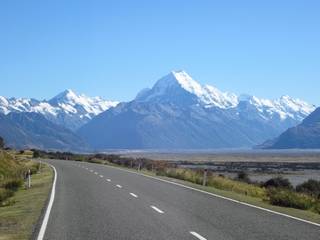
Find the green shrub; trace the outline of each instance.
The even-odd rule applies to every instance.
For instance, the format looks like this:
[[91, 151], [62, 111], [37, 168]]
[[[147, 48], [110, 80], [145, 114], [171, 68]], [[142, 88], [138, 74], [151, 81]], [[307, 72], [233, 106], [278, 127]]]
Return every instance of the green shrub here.
[[309, 179], [309, 180], [301, 184], [296, 187], [296, 191], [299, 192], [307, 194], [316, 198], [320, 199], [320, 181], [312, 180], [314, 179]]
[[33, 150], [33, 158], [39, 158], [40, 156], [40, 151], [36, 150]]
[[319, 214], [320, 214], [320, 202], [318, 201], [314, 206], [313, 211]]
[[227, 190], [246, 195], [254, 197], [263, 198], [267, 197], [266, 196], [266, 192], [264, 188], [255, 185], [237, 181], [225, 177], [217, 176], [212, 176], [208, 178], [208, 186], [210, 186], [223, 190]]
[[202, 184], [203, 180], [203, 174], [199, 171], [187, 169], [180, 169], [170, 168], [165, 171], [165, 175], [168, 177], [170, 177], [174, 178], [191, 182], [197, 184]]
[[236, 179], [237, 180], [242, 182], [251, 183], [251, 181], [247, 173], [242, 171], [238, 173]]
[[31, 174], [35, 174], [39, 171], [40, 167], [40, 163], [33, 163], [30, 167]]
[[268, 188], [276, 188], [291, 189], [289, 190], [293, 189], [293, 187], [289, 180], [284, 178], [280, 176], [279, 177], [273, 178], [270, 179], [266, 181], [263, 185], [263, 187]]
[[24, 182], [20, 179], [12, 179], [14, 180], [9, 180], [3, 184], [3, 186], [5, 189], [14, 191], [18, 190], [18, 189], [23, 183]]
[[307, 195], [299, 193], [294, 192], [289, 190], [283, 189], [278, 188], [278, 189], [274, 188], [270, 188], [269, 190], [268, 188], [268, 194], [269, 200], [272, 205], [276, 205], [278, 206], [295, 208], [305, 210], [311, 209], [317, 203], [315, 199]]

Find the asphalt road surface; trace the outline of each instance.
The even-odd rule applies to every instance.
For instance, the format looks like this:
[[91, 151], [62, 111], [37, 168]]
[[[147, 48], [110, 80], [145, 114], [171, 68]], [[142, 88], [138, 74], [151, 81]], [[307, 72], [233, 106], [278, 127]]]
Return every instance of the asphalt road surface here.
[[229, 240], [280, 240], [284, 239], [293, 240], [320, 240], [320, 227], [226, 200], [206, 194], [119, 169], [96, 164], [57, 160], [47, 161], [56, 167], [57, 172], [56, 193], [44, 239], [57, 240], [84, 240], [99, 239], [124, 240], [165, 239], [172, 240], [196, 239]]

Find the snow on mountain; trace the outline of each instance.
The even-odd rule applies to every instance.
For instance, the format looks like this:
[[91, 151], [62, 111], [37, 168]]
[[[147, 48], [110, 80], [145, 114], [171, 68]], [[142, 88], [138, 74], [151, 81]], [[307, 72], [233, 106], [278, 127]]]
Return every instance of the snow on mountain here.
[[217, 107], [225, 109], [228, 108], [235, 107], [238, 103], [236, 95], [230, 93], [226, 93], [222, 92], [216, 88], [208, 85], [202, 86], [189, 75], [184, 71], [173, 71], [167, 75], [156, 82], [152, 89], [145, 89], [137, 95], [136, 100], [141, 101], [160, 101], [166, 98], [166, 100], [174, 99], [177, 95], [181, 95], [181, 89], [195, 98], [198, 103], [203, 105], [206, 107]]
[[49, 103], [53, 106], [63, 109], [63, 111], [69, 114], [78, 114], [82, 118], [86, 117], [91, 118], [108, 109], [117, 105], [119, 102], [105, 100], [99, 97], [95, 97], [91, 98], [86, 96], [82, 94], [78, 95], [71, 90], [66, 90], [50, 100], [49, 99]]
[[221, 91], [215, 87], [208, 85], [203, 86], [196, 81], [184, 71], [173, 71], [156, 82], [152, 89], [144, 89], [137, 95], [136, 100], [141, 101], [154, 101], [159, 102], [164, 101], [175, 101], [177, 95], [181, 95], [181, 90], [183, 90], [194, 98], [193, 103], [199, 104], [206, 108], [217, 107], [221, 109], [237, 108], [240, 102], [246, 102], [256, 109], [262, 117], [268, 119], [278, 117], [281, 121], [290, 118], [301, 121], [315, 109], [315, 106], [298, 99], [294, 99], [287, 96], [282, 96], [281, 98], [273, 100], [259, 98], [254, 96], [244, 95], [237, 96], [236, 94]]
[[40, 113], [48, 119], [57, 124], [63, 125], [69, 129], [74, 130], [86, 123], [95, 116], [104, 111], [110, 108], [115, 106], [119, 103], [115, 101], [108, 101], [103, 99], [99, 97], [95, 97], [91, 98], [84, 95], [78, 95], [71, 90], [66, 90], [48, 101], [44, 100], [40, 101], [34, 99], [26, 98], [9, 98], [9, 99], [0, 96], [0, 112], [5, 114], [9, 114], [11, 112], [33, 112]]
[[312, 112], [315, 110], [315, 106], [303, 101], [299, 99], [295, 99], [288, 96], [283, 96], [278, 99], [273, 100], [265, 99], [261, 99], [254, 96], [242, 95], [238, 98], [240, 102], [247, 102], [258, 110], [261, 116], [267, 119], [270, 119], [278, 116], [280, 120], [285, 120], [289, 118], [294, 119], [300, 122], [301, 121]]

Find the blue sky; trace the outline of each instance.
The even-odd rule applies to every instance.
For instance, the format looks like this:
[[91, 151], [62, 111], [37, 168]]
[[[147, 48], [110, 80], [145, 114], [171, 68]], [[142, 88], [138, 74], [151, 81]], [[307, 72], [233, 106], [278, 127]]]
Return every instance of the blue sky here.
[[49, 98], [67, 88], [92, 96], [97, 95], [116, 100], [131, 100], [141, 88], [152, 86], [155, 81], [172, 70], [183, 69], [201, 83], [206, 83], [231, 92], [253, 94], [260, 97], [275, 98], [287, 94], [320, 105], [320, 1], [209, 1], [202, 0], [120, 1], [88, 1], [74, 0], [36, 1], [2, 0], [0, 4], [0, 95], [22, 97]]

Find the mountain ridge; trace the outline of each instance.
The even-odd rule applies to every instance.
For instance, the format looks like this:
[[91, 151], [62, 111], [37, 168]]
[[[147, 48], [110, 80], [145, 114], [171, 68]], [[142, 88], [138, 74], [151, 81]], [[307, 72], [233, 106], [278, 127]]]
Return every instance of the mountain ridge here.
[[93, 117], [106, 110], [117, 105], [118, 101], [108, 101], [98, 97], [91, 98], [84, 95], [83, 94], [79, 95], [69, 89], [60, 93], [49, 100], [38, 100], [31, 98], [7, 98], [0, 96], [0, 113], [7, 114], [11, 112], [33, 112], [40, 113], [49, 120], [57, 124], [65, 126], [65, 127], [74, 131], [81, 126], [90, 121]]
[[314, 110], [314, 106], [298, 99], [293, 99], [289, 97], [285, 97], [275, 100], [260, 99], [252, 96], [246, 100], [232, 93], [224, 93], [214, 87], [206, 85], [202, 86], [194, 80], [184, 71], [172, 72], [158, 80], [151, 89], [145, 89], [139, 92], [134, 100], [119, 105], [100, 114], [79, 129], [77, 133], [85, 138], [94, 147], [99, 149], [116, 148], [130, 149], [143, 148], [154, 149], [161, 148], [174, 149], [197, 148], [251, 147], [266, 140], [299, 123], [309, 113]]

